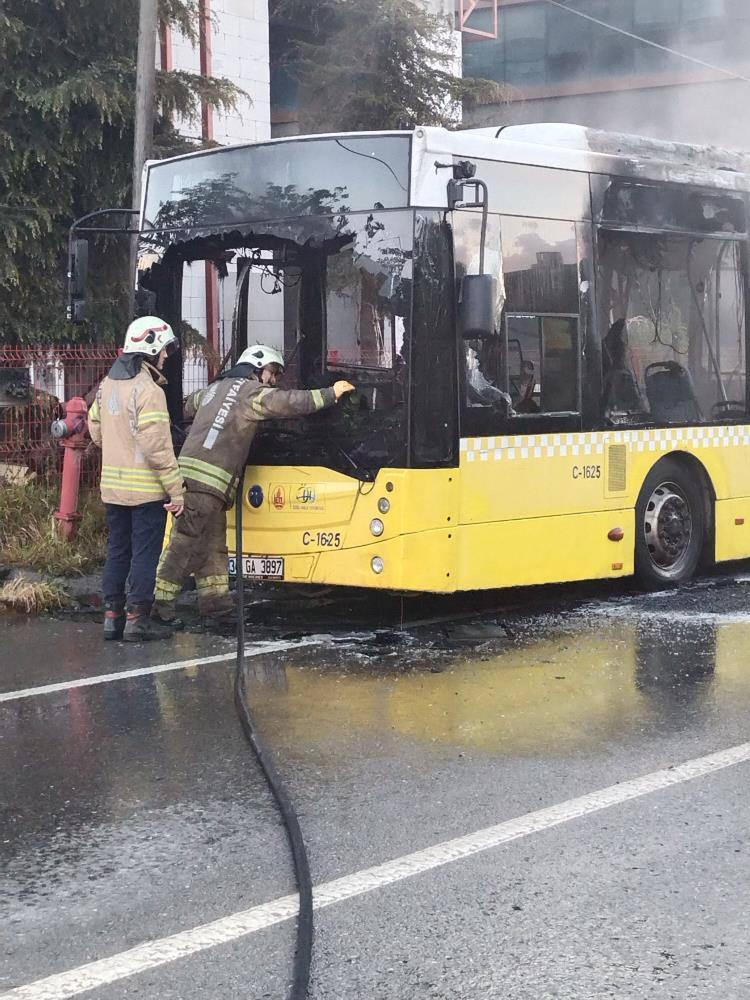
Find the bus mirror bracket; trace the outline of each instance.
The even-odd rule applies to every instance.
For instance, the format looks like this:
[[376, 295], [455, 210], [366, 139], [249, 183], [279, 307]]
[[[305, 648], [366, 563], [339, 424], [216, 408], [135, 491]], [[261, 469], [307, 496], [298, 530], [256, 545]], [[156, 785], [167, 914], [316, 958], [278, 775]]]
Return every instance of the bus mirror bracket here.
[[[132, 237], [138, 234], [139, 230], [131, 228], [132, 217], [140, 215], [139, 210], [129, 209], [105, 209], [84, 216], [75, 221], [69, 230], [68, 249], [68, 291], [67, 320], [78, 325], [87, 319], [88, 268], [89, 262], [89, 237], [97, 235], [111, 235]], [[102, 226], [90, 223], [104, 216], [113, 216], [123, 221], [120, 226]]]
[[480, 208], [482, 213], [479, 252], [479, 273], [465, 275], [461, 284], [460, 312], [463, 339], [479, 339], [494, 336], [495, 330], [496, 280], [491, 274], [485, 274], [485, 256], [488, 213], [488, 189], [486, 183], [475, 176], [476, 164], [468, 160], [450, 164], [436, 164], [436, 168], [452, 166], [453, 176], [447, 183], [448, 204], [450, 211], [459, 206], [466, 209]]

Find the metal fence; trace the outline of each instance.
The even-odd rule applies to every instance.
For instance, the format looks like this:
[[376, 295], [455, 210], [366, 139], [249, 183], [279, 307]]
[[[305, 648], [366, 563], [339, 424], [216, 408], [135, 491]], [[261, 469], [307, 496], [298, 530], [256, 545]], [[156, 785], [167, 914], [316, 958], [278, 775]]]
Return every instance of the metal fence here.
[[[30, 477], [52, 483], [59, 479], [64, 450], [51, 438], [50, 425], [53, 420], [64, 415], [64, 402], [75, 396], [83, 397], [90, 406], [101, 380], [107, 373], [117, 354], [116, 348], [88, 345], [37, 347], [7, 347], [0, 345], [0, 482], [24, 481]], [[206, 385], [208, 374], [208, 364], [200, 348], [190, 348], [183, 353], [183, 387], [186, 394]], [[100, 463], [100, 451], [91, 445], [84, 456], [82, 467], [82, 486], [89, 487], [97, 485]]]
[[[0, 481], [24, 480], [30, 477], [46, 480], [58, 479], [63, 449], [51, 438], [50, 425], [55, 418], [64, 416], [64, 402], [74, 396], [81, 396], [90, 404], [94, 397], [99, 383], [111, 366], [116, 355], [116, 348], [87, 345], [49, 347], [0, 347]], [[85, 455], [82, 468], [83, 485], [92, 485], [96, 482], [100, 458], [93, 446]]]

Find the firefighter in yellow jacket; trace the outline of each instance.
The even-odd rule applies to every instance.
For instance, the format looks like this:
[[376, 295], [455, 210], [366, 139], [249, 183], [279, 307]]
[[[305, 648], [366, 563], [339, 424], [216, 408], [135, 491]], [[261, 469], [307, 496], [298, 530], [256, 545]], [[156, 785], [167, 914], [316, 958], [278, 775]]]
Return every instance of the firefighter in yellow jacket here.
[[[104, 638], [138, 641], [170, 635], [170, 630], [151, 618], [156, 570], [162, 546], [168, 510], [179, 518], [184, 506], [183, 481], [173, 449], [164, 386], [167, 382], [160, 372], [167, 356], [180, 348], [171, 327], [158, 317], [147, 316], [135, 320], [127, 329], [123, 352], [102, 382], [88, 416], [89, 431], [94, 442], [102, 448], [101, 496], [106, 508], [108, 543], [102, 584], [105, 603]], [[125, 589], [128, 580], [127, 611]]]
[[186, 486], [185, 511], [175, 524], [157, 571], [155, 613], [168, 622], [174, 615], [174, 602], [188, 576], [194, 574], [200, 614], [219, 615], [230, 612], [234, 606], [229, 593], [227, 573], [226, 509], [231, 506], [259, 421], [307, 415], [335, 404], [343, 394], [353, 391], [354, 386], [346, 381], [339, 381], [329, 388], [306, 390], [284, 390], [274, 387], [284, 367], [283, 356], [274, 348], [257, 345], [243, 351], [236, 366], [206, 388], [194, 394], [186, 401], [185, 416], [194, 418], [191, 430], [181, 450], [179, 462]]

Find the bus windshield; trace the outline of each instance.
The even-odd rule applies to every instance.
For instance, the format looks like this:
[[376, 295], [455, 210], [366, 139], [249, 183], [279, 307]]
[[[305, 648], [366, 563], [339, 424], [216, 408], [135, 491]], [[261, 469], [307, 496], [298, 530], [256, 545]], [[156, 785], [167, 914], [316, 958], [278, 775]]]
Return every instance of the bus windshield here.
[[[192, 266], [200, 261], [211, 261], [222, 280], [220, 333], [215, 344], [219, 358], [237, 357], [246, 346], [264, 342], [282, 349], [288, 365], [281, 387], [320, 388], [346, 378], [357, 385], [357, 393], [335, 408], [306, 419], [260, 426], [251, 460], [275, 464], [320, 464], [366, 479], [386, 463], [405, 464], [407, 431], [407, 360], [411, 321], [413, 213], [408, 207], [411, 136], [380, 134], [280, 141], [209, 151], [149, 166], [140, 236], [138, 285], [142, 308], [167, 314], [193, 336], [206, 337], [207, 315], [194, 307], [199, 271]], [[195, 381], [188, 370], [186, 384]]]
[[142, 229], [161, 231], [195, 229], [307, 215], [327, 215], [350, 210], [401, 208], [408, 205], [410, 136], [377, 135], [356, 137], [348, 136], [271, 143], [225, 149], [166, 161], [149, 167]]
[[384, 465], [404, 465], [406, 461], [408, 378], [408, 346], [411, 322], [413, 217], [411, 211], [356, 213], [336, 220], [337, 234], [326, 241], [304, 239], [309, 227], [303, 223], [301, 236], [269, 254], [257, 250], [239, 259], [240, 272], [248, 275], [240, 294], [239, 324], [249, 332], [247, 342], [253, 342], [253, 315], [263, 315], [264, 299], [274, 295], [283, 309], [284, 340], [287, 369], [281, 386], [312, 388], [331, 385], [343, 378], [354, 382], [358, 392], [333, 408], [301, 420], [279, 421], [260, 428], [252, 450], [252, 463], [323, 465], [366, 480]]
[[[346, 378], [355, 384], [358, 392], [333, 408], [300, 420], [279, 421], [260, 426], [251, 457], [253, 463], [323, 465], [366, 480], [383, 465], [406, 463], [409, 340], [411, 332], [414, 212], [401, 209], [317, 215], [244, 224], [227, 231], [203, 231], [198, 235], [152, 230], [141, 235], [139, 257], [139, 295], [151, 296], [147, 311], [162, 310], [182, 324], [184, 333], [191, 330], [191, 293], [197, 277], [192, 265], [208, 259], [224, 269], [223, 301], [226, 305], [225, 336], [219, 346], [227, 365], [248, 346], [263, 342], [283, 350], [286, 362], [281, 388], [322, 388]], [[186, 356], [186, 381], [190, 382], [190, 351]]]

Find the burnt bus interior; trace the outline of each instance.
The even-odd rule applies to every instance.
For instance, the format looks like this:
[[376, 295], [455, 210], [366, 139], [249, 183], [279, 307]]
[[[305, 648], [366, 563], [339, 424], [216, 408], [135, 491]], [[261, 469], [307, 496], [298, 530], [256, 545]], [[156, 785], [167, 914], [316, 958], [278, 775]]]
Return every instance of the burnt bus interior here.
[[[464, 333], [460, 387], [462, 434], [483, 435], [747, 422], [746, 340], [748, 324], [746, 196], [741, 193], [591, 174], [587, 192], [576, 188], [570, 172], [528, 166], [525, 182], [505, 164], [477, 162], [478, 176], [488, 175], [489, 204], [485, 257], [495, 285], [495, 324], [480, 338]], [[459, 300], [464, 276], [475, 272], [480, 220], [478, 211], [458, 211], [454, 215], [455, 264]], [[494, 190], [516, 188], [513, 198], [496, 196], [501, 211], [492, 212]], [[556, 201], [543, 191], [559, 193]]]
[[[230, 363], [248, 344], [263, 340], [263, 319], [272, 300], [277, 340], [287, 359], [286, 385], [314, 388], [348, 377], [359, 390], [346, 404], [304, 420], [284, 421], [256, 438], [255, 463], [323, 465], [367, 482], [382, 467], [448, 467], [458, 463], [459, 437], [747, 421], [746, 340], [748, 326], [746, 197], [737, 192], [478, 159], [473, 163], [486, 188], [484, 208], [456, 204], [451, 210], [412, 208], [409, 203], [410, 137], [382, 136], [308, 140], [217, 152], [162, 164], [151, 171], [139, 257], [139, 306], [182, 326], [183, 276], [194, 262], [208, 260], [236, 283], [231, 321]], [[465, 281], [479, 274], [491, 277], [490, 321], [485, 330], [466, 329]], [[171, 406], [179, 413], [181, 391], [177, 371], [170, 380]]]

